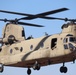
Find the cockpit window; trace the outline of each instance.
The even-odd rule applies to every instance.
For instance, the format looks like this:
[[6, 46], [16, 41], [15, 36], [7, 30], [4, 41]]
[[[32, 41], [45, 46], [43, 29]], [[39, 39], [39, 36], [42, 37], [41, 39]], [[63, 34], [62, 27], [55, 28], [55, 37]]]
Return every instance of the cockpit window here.
[[72, 42], [76, 42], [76, 37], [66, 37], [68, 38], [64, 38], [63, 42], [65, 43]]
[[68, 42], [68, 38], [64, 38], [63, 42], [66, 43]]
[[70, 37], [69, 40], [71, 42], [76, 42], [76, 38], [74, 37]]
[[66, 44], [64, 44], [64, 48], [67, 49], [68, 49], [68, 45]]

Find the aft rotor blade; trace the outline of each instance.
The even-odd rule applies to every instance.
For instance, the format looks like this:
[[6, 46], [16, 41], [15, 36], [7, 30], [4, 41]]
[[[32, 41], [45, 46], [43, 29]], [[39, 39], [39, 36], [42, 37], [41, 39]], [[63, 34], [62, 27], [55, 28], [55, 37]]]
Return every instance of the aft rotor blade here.
[[6, 13], [19, 15], [28, 16], [33, 16], [30, 14], [22, 13], [9, 11], [4, 10], [0, 10], [0, 12]]
[[27, 16], [29, 17], [24, 17], [20, 19], [21, 21], [21, 19], [28, 20], [34, 19], [37, 18], [42, 18], [42, 16], [47, 16], [45, 15], [53, 14], [64, 11], [68, 10], [68, 8], [61, 8], [59, 9], [54, 10], [46, 12], [45, 12], [38, 14], [35, 15], [23, 13], [15, 12], [10, 11], [0, 10], [0, 12], [7, 13], [20, 15]]
[[61, 18], [51, 17], [45, 16], [42, 18], [47, 19], [54, 19], [61, 20], [65, 20], [66, 19], [67, 21], [67, 18]]
[[69, 21], [76, 22], [76, 19], [74, 19], [62, 18], [50, 17], [46, 17], [48, 16], [42, 18], [47, 19], [53, 19], [60, 20]]
[[37, 15], [45, 16], [50, 14], [54, 14], [60, 12], [68, 10], [68, 8], [61, 8], [59, 9], [58, 9], [46, 12], [38, 14]]
[[31, 15], [27, 17], [19, 18], [22, 20], [29, 20], [37, 18], [44, 18], [42, 17], [50, 14], [53, 14], [64, 11], [69, 10], [68, 8], [61, 8], [59, 9], [50, 11], [38, 14], [34, 15]]
[[18, 24], [23, 25], [30, 26], [39, 27], [43, 27], [45, 26], [34, 24], [22, 22], [18, 22]]

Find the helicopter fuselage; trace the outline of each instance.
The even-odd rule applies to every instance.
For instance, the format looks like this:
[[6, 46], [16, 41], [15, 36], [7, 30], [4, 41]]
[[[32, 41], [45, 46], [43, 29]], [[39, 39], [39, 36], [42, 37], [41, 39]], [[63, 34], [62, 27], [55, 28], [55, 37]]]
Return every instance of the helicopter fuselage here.
[[[0, 63], [1, 63], [7, 66], [23, 67], [32, 67], [35, 62], [35, 61], [39, 61], [37, 62], [41, 65], [39, 66], [44, 66], [54, 64], [65, 62], [74, 61], [72, 60], [76, 58], [76, 50], [74, 49], [71, 50], [69, 46], [69, 43], [71, 43], [69, 40], [64, 42], [65, 38], [64, 40], [65, 36], [66, 38], [65, 33], [63, 37], [62, 35], [64, 34], [55, 34], [57, 35], [48, 36], [44, 36], [40, 38], [33, 39], [29, 39], [28, 41], [28, 39], [23, 41], [17, 42], [11, 45], [10, 44], [2, 46], [2, 50], [0, 54]], [[68, 37], [67, 37], [68, 39], [70, 38]]]

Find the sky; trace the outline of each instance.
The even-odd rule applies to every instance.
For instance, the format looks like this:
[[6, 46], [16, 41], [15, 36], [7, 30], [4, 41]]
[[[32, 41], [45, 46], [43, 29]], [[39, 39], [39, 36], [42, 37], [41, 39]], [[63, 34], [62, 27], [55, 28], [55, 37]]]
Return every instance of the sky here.
[[[0, 0], [0, 10], [6, 10], [20, 12], [31, 14], [36, 14], [52, 10], [65, 7], [68, 8], [70, 9], [67, 11], [62, 12], [51, 15], [48, 15], [53, 17], [68, 18], [75, 19], [76, 17], [76, 0]], [[24, 26], [26, 37], [30, 36], [31, 35], [35, 38], [41, 37], [45, 35], [45, 31], [46, 32], [50, 35], [58, 33], [61, 33], [61, 26], [65, 23], [64, 21], [56, 20], [48, 20], [37, 18], [39, 19], [31, 20], [23, 21], [25, 22], [37, 24], [43, 25], [46, 27], [40, 28], [25, 26]], [[62, 62], [61, 64], [57, 64], [43, 67], [41, 67], [40, 71], [33, 71], [35, 70], [31, 69], [32, 70], [32, 74], [30, 75], [76, 75], [76, 64], [72, 64], [72, 62], [68, 62], [70, 63], [66, 63], [65, 65], [68, 69], [68, 72], [65, 74], [60, 73], [60, 71], [59, 70], [62, 65]], [[27, 68], [22, 68], [8, 67], [4, 67], [4, 72], [0, 74], [1, 75], [27, 75]], [[16, 15], [13, 15], [9, 14], [0, 13], [0, 19], [5, 19], [3, 18], [11, 19], [20, 18], [25, 16]], [[5, 25], [7, 23], [1, 22], [0, 23], [0, 37], [2, 37], [2, 29]]]

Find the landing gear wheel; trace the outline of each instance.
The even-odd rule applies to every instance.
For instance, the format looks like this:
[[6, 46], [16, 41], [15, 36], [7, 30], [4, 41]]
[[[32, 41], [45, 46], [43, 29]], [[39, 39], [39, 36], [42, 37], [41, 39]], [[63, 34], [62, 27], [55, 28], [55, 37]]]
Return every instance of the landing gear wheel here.
[[28, 68], [27, 73], [29, 75], [31, 74], [31, 69]]
[[4, 68], [3, 64], [0, 64], [0, 73], [2, 73], [3, 72]]
[[61, 68], [60, 66], [60, 72], [63, 73], [63, 67], [64, 69], [63, 65]]
[[67, 67], [64, 67], [64, 73], [67, 73]]
[[62, 66], [60, 69], [61, 74], [62, 73], [66, 73], [68, 69], [67, 68], [67, 67]]

